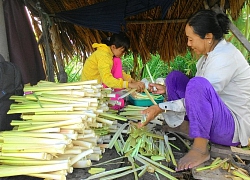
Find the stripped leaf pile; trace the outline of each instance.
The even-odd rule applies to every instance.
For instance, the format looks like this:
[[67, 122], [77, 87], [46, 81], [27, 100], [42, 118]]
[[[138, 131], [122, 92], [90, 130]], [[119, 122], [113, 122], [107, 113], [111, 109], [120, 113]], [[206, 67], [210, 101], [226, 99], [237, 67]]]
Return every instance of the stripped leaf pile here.
[[[139, 178], [146, 172], [154, 173], [158, 178], [160, 174], [169, 179], [175, 180], [176, 178], [170, 174], [175, 172], [174, 170], [157, 162], [159, 160], [167, 162], [168, 164], [172, 163], [176, 167], [176, 161], [173, 154], [171, 146], [177, 148], [169, 142], [168, 136], [158, 133], [153, 132], [151, 126], [146, 126], [142, 128], [137, 128], [137, 126], [130, 122], [122, 124], [112, 138], [109, 144], [108, 148], [112, 149], [114, 147], [119, 155], [124, 158], [127, 158], [130, 163], [130, 165], [113, 170], [101, 172], [93, 175], [87, 179], [93, 179], [98, 178], [103, 179], [114, 179], [119, 178], [126, 175], [130, 173], [134, 173], [135, 180]], [[126, 140], [122, 134], [125, 129], [128, 133], [128, 137]]]
[[197, 173], [198, 172], [206, 170], [214, 170], [220, 168], [225, 171], [229, 173], [224, 176], [227, 178], [229, 178], [235, 180], [250, 180], [250, 176], [247, 170], [239, 166], [243, 166], [247, 165], [245, 163], [239, 156], [235, 155], [239, 162], [240, 163], [236, 163], [234, 159], [232, 157], [228, 158], [222, 159], [219, 157], [213, 160], [213, 162], [209, 165], [202, 167], [200, 167], [196, 168]]

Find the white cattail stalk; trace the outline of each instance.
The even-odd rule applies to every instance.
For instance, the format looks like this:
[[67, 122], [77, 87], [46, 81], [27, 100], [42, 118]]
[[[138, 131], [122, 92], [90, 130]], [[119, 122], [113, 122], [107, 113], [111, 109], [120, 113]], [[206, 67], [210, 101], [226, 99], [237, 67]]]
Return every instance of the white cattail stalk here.
[[35, 173], [41, 173], [45, 172], [56, 171], [64, 169], [69, 169], [69, 164], [67, 163], [62, 163], [60, 164], [47, 165], [35, 166], [18, 166], [14, 168], [12, 167], [14, 166], [5, 166], [1, 168], [1, 165], [0, 168], [0, 177], [6, 177], [10, 176], [23, 175]]
[[71, 166], [76, 163], [76, 162], [80, 160], [84, 157], [85, 157], [90, 154], [93, 153], [93, 149], [88, 149], [90, 150], [87, 150], [78, 155], [71, 159], [71, 165], [70, 163]]

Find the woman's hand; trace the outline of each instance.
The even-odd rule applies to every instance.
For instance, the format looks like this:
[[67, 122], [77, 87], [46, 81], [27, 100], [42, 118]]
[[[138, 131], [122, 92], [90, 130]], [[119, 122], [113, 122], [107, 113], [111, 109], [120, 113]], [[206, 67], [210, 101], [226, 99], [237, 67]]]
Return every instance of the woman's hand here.
[[157, 105], [152, 105], [154, 106], [151, 106], [141, 112], [141, 114], [145, 114], [146, 116], [146, 120], [147, 121], [138, 123], [138, 126], [139, 128], [144, 126], [148, 124], [151, 120], [155, 119], [156, 116], [161, 113], [165, 111], [163, 110]]
[[150, 83], [148, 86], [149, 91], [153, 93], [154, 94], [165, 94], [166, 92], [166, 86], [159, 84], [154, 83]]
[[128, 83], [128, 87], [132, 89], [136, 89], [137, 92], [143, 92], [145, 88], [145, 84], [144, 83], [139, 81], [134, 81], [136, 82], [130, 82]]

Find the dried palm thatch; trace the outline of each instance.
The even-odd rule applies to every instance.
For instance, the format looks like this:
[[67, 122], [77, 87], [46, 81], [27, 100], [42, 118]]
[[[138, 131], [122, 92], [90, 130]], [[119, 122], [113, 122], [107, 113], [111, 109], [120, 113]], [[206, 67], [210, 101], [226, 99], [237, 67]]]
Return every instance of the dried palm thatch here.
[[[176, 55], [185, 53], [187, 49], [186, 43], [186, 39], [184, 31], [186, 19], [198, 10], [202, 9], [206, 6], [210, 8], [217, 4], [218, 5], [230, 14], [233, 19], [237, 18], [243, 5], [248, 0], [206, 0], [202, 1], [198, 0], [175, 0], [169, 9], [164, 19], [161, 18], [162, 11], [160, 7], [156, 7], [134, 16], [131, 16], [126, 19], [126, 26], [125, 28], [131, 42], [131, 50], [135, 57], [141, 56], [143, 62], [147, 62], [150, 58], [152, 54], [158, 53], [163, 61], [168, 62], [172, 60]], [[48, 42], [52, 48], [52, 53], [64, 56], [60, 59], [68, 59], [76, 54], [80, 55], [84, 61], [88, 54], [94, 51], [91, 45], [95, 42], [101, 42], [101, 39], [111, 35], [111, 33], [87, 28], [56, 19], [50, 16], [41, 17], [41, 14], [53, 15], [55, 13], [78, 8], [105, 1], [106, 0], [52, 0], [37, 0], [38, 3], [26, 0], [27, 6], [30, 11], [32, 17], [36, 33], [38, 37], [42, 37], [42, 32], [38, 27], [38, 23], [37, 19], [42, 20], [43, 17], [45, 22], [49, 22], [54, 24], [49, 24], [49, 28], [54, 28], [53, 33], [56, 37], [56, 41], [61, 43], [58, 45], [52, 45], [53, 38]], [[42, 49], [45, 50], [45, 42]]]

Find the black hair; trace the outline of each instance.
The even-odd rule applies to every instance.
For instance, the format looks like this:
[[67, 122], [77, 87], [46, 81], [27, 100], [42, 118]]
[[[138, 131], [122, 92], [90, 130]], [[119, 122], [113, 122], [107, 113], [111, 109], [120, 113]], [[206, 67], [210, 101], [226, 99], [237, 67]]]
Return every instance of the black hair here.
[[200, 37], [200, 38], [204, 39], [206, 34], [208, 33], [212, 33], [214, 37], [215, 40], [219, 40], [223, 38], [224, 34], [228, 34], [229, 30], [230, 21], [226, 14], [220, 13], [217, 14], [217, 13], [211, 10], [200, 10], [189, 18], [187, 22], [188, 25], [192, 27], [193, 27], [194, 33], [198, 34]]
[[102, 40], [102, 44], [103, 43], [109, 46], [113, 45], [117, 46], [115, 47], [118, 48], [122, 47], [126, 50], [124, 51], [127, 52], [130, 46], [130, 41], [128, 37], [127, 37], [125, 33], [122, 32], [118, 34], [113, 34], [112, 36], [107, 38], [107, 39]]

